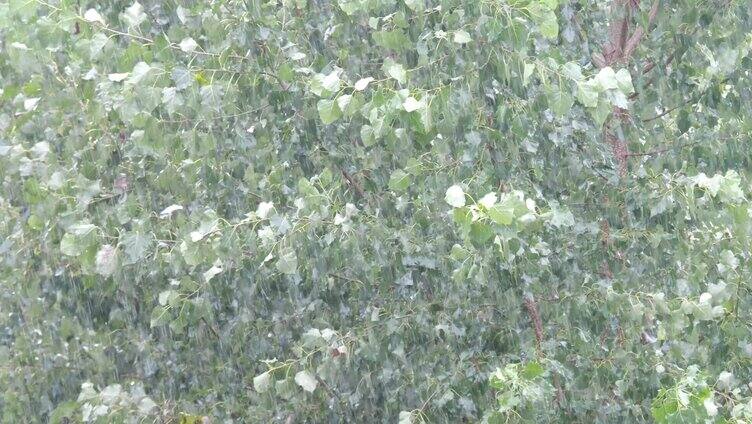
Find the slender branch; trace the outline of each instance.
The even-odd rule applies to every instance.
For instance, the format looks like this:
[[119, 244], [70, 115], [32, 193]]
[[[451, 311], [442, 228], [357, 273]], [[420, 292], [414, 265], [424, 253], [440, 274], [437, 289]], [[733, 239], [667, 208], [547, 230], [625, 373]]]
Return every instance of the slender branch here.
[[699, 141], [694, 141], [696, 142], [688, 143], [680, 146], [661, 148], [663, 149], [658, 149], [647, 152], [641, 153], [628, 153], [627, 155], [628, 157], [651, 156], [667, 152], [673, 149], [682, 149], [696, 145], [700, 143]]
[[565, 399], [566, 400], [564, 392], [559, 380], [558, 374], [554, 374], [553, 377], [553, 381], [556, 391], [556, 402], [558, 407], [561, 408], [564, 406]]
[[329, 273], [328, 275], [334, 278], [337, 278], [348, 282], [360, 284], [364, 284], [363, 281], [357, 279], [334, 273]]
[[660, 118], [676, 110], [685, 106], [690, 103], [693, 99], [689, 99], [689, 100], [684, 102], [684, 103], [671, 108], [665, 110], [661, 113], [655, 116], [648, 118], [642, 120], [642, 122], [649, 122]]
[[[695, 96], [691, 97], [682, 103], [674, 107], [665, 110], [661, 113], [655, 116], [648, 118], [643, 119], [642, 122], [647, 122], [655, 120], [660, 118], [675, 110], [700, 101], [704, 95], [708, 93], [709, 89], [707, 89], [699, 94]], [[730, 77], [727, 77], [717, 83], [721, 85], [724, 84], [730, 80]]]
[[[642, 73], [645, 74], [649, 73], [656, 65], [657, 61], [651, 61], [644, 68]], [[668, 68], [668, 67], [672, 62], [675, 58], [676, 54], [676, 50], [669, 55], [664, 64], [664, 68]]]
[[209, 329], [217, 339], [220, 339], [218, 332], [216, 331], [210, 323], [208, 323], [206, 319], [205, 319], [202, 315], [201, 320]]
[[361, 198], [365, 198], [365, 193], [363, 189], [357, 181], [343, 168], [340, 168], [341, 172], [343, 176], [347, 181], [350, 186], [356, 191]]
[[319, 384], [321, 384], [327, 392], [332, 398], [337, 399], [338, 402], [342, 403], [342, 399], [340, 398], [339, 394], [334, 391], [322, 378], [317, 375], [316, 377], [315, 377]]

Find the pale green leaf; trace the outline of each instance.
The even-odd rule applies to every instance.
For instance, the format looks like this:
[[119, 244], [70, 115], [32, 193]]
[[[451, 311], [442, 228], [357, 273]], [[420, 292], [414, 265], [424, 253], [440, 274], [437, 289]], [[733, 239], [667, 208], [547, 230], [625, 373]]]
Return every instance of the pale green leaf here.
[[398, 169], [391, 173], [388, 185], [390, 190], [394, 191], [399, 192], [406, 190], [409, 186], [410, 182], [410, 175], [400, 169]]
[[342, 113], [336, 101], [334, 100], [320, 99], [317, 104], [317, 108], [320, 118], [324, 124], [330, 124], [336, 121], [341, 117]]
[[595, 77], [596, 86], [600, 92], [606, 90], [617, 89], [618, 87], [617, 77], [616, 74], [612, 68], [608, 66], [602, 68]]
[[365, 90], [372, 81], [374, 81], [374, 78], [370, 77], [366, 77], [359, 80], [354, 84], [354, 89], [357, 91], [361, 91]]
[[421, 12], [426, 9], [425, 8], [425, 0], [405, 0], [405, 3], [408, 8], [415, 12]]
[[295, 382], [307, 392], [313, 392], [317, 388], [318, 382], [313, 374], [304, 370], [297, 373], [294, 378]]
[[77, 256], [82, 253], [84, 248], [74, 234], [66, 233], [62, 238], [60, 244], [60, 249], [63, 254], [69, 256]]
[[468, 43], [472, 41], [472, 39], [470, 35], [467, 31], [463, 30], [456, 30], [453, 37], [453, 42], [456, 43], [460, 44], [464, 44]]
[[179, 44], [180, 49], [184, 52], [189, 53], [195, 51], [198, 46], [197, 42], [192, 38], [188, 37], [183, 39], [182, 39], [180, 43]]
[[401, 84], [405, 85], [407, 78], [407, 73], [405, 69], [401, 64], [397, 63], [390, 59], [386, 59], [384, 63], [383, 68], [386, 74], [390, 77], [396, 80]]
[[555, 87], [553, 91], [548, 96], [551, 109], [557, 116], [562, 117], [569, 113], [574, 103], [574, 99], [571, 94], [563, 91], [559, 88]]
[[298, 266], [298, 259], [294, 250], [290, 248], [285, 248], [279, 252], [279, 255], [277, 259], [276, 266], [277, 270], [283, 274], [296, 274]]
[[537, 66], [533, 63], [526, 63], [524, 64], [523, 77], [523, 86], [527, 86], [534, 71], [536, 67]]
[[584, 106], [589, 107], [596, 107], [598, 104], [599, 92], [597, 84], [592, 80], [587, 81], [578, 83], [578, 87], [577, 98]]
[[89, 9], [83, 14], [84, 19], [88, 22], [96, 22], [102, 25], [105, 25], [105, 22], [103, 18], [99, 13], [98, 11], [92, 8], [93, 9]]
[[253, 378], [253, 382], [254, 390], [259, 393], [264, 393], [270, 389], [271, 385], [271, 375], [269, 371], [257, 375]]
[[412, 112], [423, 108], [426, 106], [424, 101], [422, 100], [417, 100], [413, 97], [408, 97], [403, 103], [403, 108], [408, 112]]
[[118, 263], [118, 258], [117, 249], [111, 245], [106, 244], [101, 246], [96, 255], [96, 272], [103, 276], [108, 277], [114, 274], [117, 269]]
[[446, 191], [445, 196], [445, 201], [451, 206], [455, 208], [459, 208], [464, 207], [466, 203], [465, 194], [462, 188], [458, 185], [453, 185]]
[[628, 95], [632, 94], [635, 90], [633, 85], [631, 76], [629, 72], [626, 68], [623, 68], [618, 70], [615, 75], [616, 80], [618, 88], [623, 94]]

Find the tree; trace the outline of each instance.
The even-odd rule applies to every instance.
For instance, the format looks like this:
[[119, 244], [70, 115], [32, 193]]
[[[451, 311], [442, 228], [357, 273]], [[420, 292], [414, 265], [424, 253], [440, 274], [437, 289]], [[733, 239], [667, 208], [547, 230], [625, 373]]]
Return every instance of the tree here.
[[242, 422], [751, 422], [750, 359], [750, 135], [752, 19], [746, 1], [412, 0], [217, 0], [201, 2], [93, 2], [12, 0], [0, 5], [0, 329], [0, 422], [199, 422], [203, 419]]

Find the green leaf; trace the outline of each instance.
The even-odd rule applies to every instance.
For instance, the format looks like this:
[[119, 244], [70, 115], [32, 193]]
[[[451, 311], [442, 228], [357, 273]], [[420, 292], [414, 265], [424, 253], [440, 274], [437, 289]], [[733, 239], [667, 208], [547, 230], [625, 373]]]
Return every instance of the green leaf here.
[[598, 101], [598, 102], [595, 108], [588, 109], [594, 121], [598, 127], [601, 127], [605, 122], [608, 117], [611, 113], [613, 109], [611, 103], [602, 99]]
[[147, 397], [142, 397], [138, 402], [137, 411], [143, 416], [147, 416], [151, 414], [158, 406], [151, 398]]
[[632, 94], [635, 90], [633, 85], [631, 76], [629, 72], [626, 68], [621, 68], [615, 75], [617, 85], [619, 89], [623, 94], [628, 95]]
[[465, 207], [453, 208], [452, 215], [453, 221], [461, 228], [462, 233], [469, 233], [473, 220], [473, 216], [468, 208]]
[[575, 62], [568, 62], [562, 66], [562, 73], [569, 78], [577, 82], [578, 82], [584, 79], [580, 65]]
[[126, 265], [137, 263], [144, 258], [151, 244], [151, 238], [145, 236], [136, 232], [132, 232], [123, 236], [120, 242], [123, 248], [125, 255], [125, 259], [122, 263]]
[[376, 45], [399, 52], [405, 50], [406, 47], [412, 44], [410, 40], [401, 29], [387, 31], [383, 30], [374, 32], [372, 36]]
[[96, 22], [102, 25], [106, 25], [105, 21], [104, 20], [100, 14], [95, 9], [91, 8], [86, 11], [83, 16], [84, 20], [88, 22]]
[[179, 48], [184, 52], [188, 53], [192, 53], [194, 51], [198, 48], [198, 44], [197, 43], [194, 39], [190, 37], [185, 37], [187, 38], [183, 38], [179, 44]]
[[336, 98], [337, 107], [343, 114], [347, 115], [351, 115], [356, 107], [350, 106], [352, 105], [357, 106], [357, 102], [353, 102], [353, 95], [346, 95], [342, 94]]
[[61, 424], [71, 422], [76, 422], [72, 420], [77, 416], [79, 407], [78, 403], [74, 401], [67, 401], [69, 402], [64, 402], [57, 405], [50, 415], [50, 424]]
[[547, 7], [552, 10], [555, 10], [558, 6], [559, 0], [538, 0], [539, 2]]
[[366, 77], [359, 80], [354, 84], [354, 89], [357, 91], [362, 91], [366, 89], [370, 83], [374, 81], [374, 78], [370, 77]]
[[403, 108], [408, 112], [413, 112], [417, 110], [422, 109], [426, 107], [425, 102], [422, 100], [417, 100], [413, 97], [408, 97], [403, 103]]
[[155, 328], [166, 324], [172, 319], [171, 315], [166, 307], [159, 305], [153, 308], [151, 313], [150, 320], [150, 328]]
[[405, 5], [409, 8], [414, 12], [421, 12], [425, 10], [425, 0], [405, 0]]
[[558, 38], [559, 27], [557, 17], [553, 9], [548, 5], [544, 3], [533, 2], [528, 6], [533, 20], [538, 26], [541, 33], [545, 38]]
[[745, 198], [743, 190], [741, 188], [741, 179], [737, 172], [733, 170], [728, 170], [721, 180], [719, 190], [720, 200], [726, 203], [736, 204], [742, 202]]
[[83, 237], [89, 234], [97, 228], [96, 226], [87, 222], [82, 221], [72, 225], [68, 229], [69, 233], [78, 237]]
[[166, 290], [159, 293], [158, 297], [158, 301], [159, 305], [164, 306], [176, 306], [176, 305], [180, 299], [179, 293], [174, 290]]
[[309, 88], [311, 92], [320, 97], [328, 97], [339, 91], [341, 82], [339, 76], [340, 70], [336, 69], [326, 75], [319, 73], [314, 75], [309, 84]]
[[453, 42], [459, 44], [464, 44], [468, 43], [472, 41], [472, 39], [469, 33], [463, 30], [458, 30], [454, 32]]
[[108, 244], [106, 244], [101, 246], [96, 255], [95, 266], [96, 264], [96, 272], [103, 276], [108, 277], [114, 274], [117, 269], [118, 263], [118, 257], [116, 248]]
[[138, 62], [134, 67], [130, 74], [129, 78], [127, 79], [126, 83], [133, 86], [148, 82], [150, 74], [153, 68], [148, 64], [144, 62]]
[[447, 189], [445, 196], [445, 200], [448, 204], [454, 208], [460, 208], [465, 206], [465, 195], [463, 189], [458, 185], [454, 185]]
[[606, 93], [606, 98], [612, 106], [616, 106], [623, 109], [629, 109], [629, 104], [628, 99], [625, 94], [620, 91], [615, 90], [611, 90]]
[[550, 220], [550, 224], [558, 228], [565, 227], [570, 227], [575, 225], [574, 215], [572, 213], [568, 208], [561, 207], [557, 204], [553, 204], [553, 208], [551, 212]]
[[529, 380], [533, 380], [540, 376], [544, 374], [545, 369], [539, 362], [533, 361], [526, 364], [522, 371], [521, 375], [525, 378]]
[[574, 103], [574, 98], [570, 94], [563, 91], [555, 88], [549, 95], [549, 100], [551, 109], [558, 117], [562, 117], [567, 115], [570, 111]]
[[480, 222], [472, 222], [469, 236], [473, 243], [479, 246], [484, 244], [490, 239], [494, 236], [494, 232], [492, 228], [488, 225], [484, 223]]
[[386, 74], [390, 77], [396, 80], [403, 85], [406, 83], [407, 77], [407, 73], [405, 69], [401, 64], [394, 62], [391, 58], [387, 58], [384, 62], [383, 69]]
[[452, 247], [451, 251], [451, 255], [452, 259], [459, 261], [463, 261], [469, 257], [470, 257], [471, 253], [466, 249], [458, 244], [454, 244]]
[[578, 87], [577, 98], [584, 106], [592, 108], [598, 105], [599, 92], [597, 84], [592, 79], [587, 81], [578, 83]]
[[418, 131], [423, 134], [428, 134], [433, 128], [433, 120], [430, 108], [428, 104], [430, 100], [427, 98], [420, 99], [425, 105], [418, 111], [420, 127]]
[[296, 383], [306, 391], [312, 393], [317, 388], [318, 382], [313, 374], [307, 371], [303, 370], [296, 373], [294, 379]]
[[596, 76], [594, 80], [596, 84], [596, 88], [601, 92], [607, 90], [616, 89], [619, 87], [616, 74], [612, 68], [607, 66], [607, 67], [602, 68]]
[[279, 256], [277, 260], [276, 265], [277, 270], [283, 274], [287, 274], [289, 275], [297, 273], [298, 264], [298, 260], [296, 254], [294, 250], [290, 248], [285, 248], [279, 252]]
[[188, 87], [193, 83], [193, 79], [190, 72], [187, 69], [180, 67], [173, 68], [171, 76], [176, 88], [179, 90], [183, 90]]
[[254, 390], [259, 393], [264, 393], [270, 389], [271, 385], [271, 375], [269, 371], [268, 371], [254, 377], [253, 382]]
[[515, 216], [514, 207], [508, 204], [498, 204], [491, 208], [487, 212], [489, 218], [497, 224], [507, 226], [511, 225]]
[[121, 16], [127, 23], [129, 27], [136, 27], [145, 21], [148, 17], [144, 12], [144, 8], [138, 1], [134, 1], [132, 5], [126, 8], [124, 12]]
[[224, 86], [216, 83], [202, 86], [200, 90], [201, 102], [202, 107], [213, 112], [221, 112], [223, 105], [225, 90]]
[[676, 121], [680, 134], [686, 133], [691, 126], [691, 119], [688, 111], [683, 109], [679, 113]]
[[361, 139], [363, 143], [366, 147], [372, 146], [376, 141], [376, 136], [375, 138], [373, 127], [366, 124], [361, 127], [360, 132]]
[[224, 271], [221, 261], [217, 260], [213, 265], [213, 266], [203, 273], [203, 277], [205, 282], [208, 283], [210, 282], [212, 278], [213, 278]]
[[351, 16], [364, 9], [365, 5], [363, 0], [338, 0], [337, 3], [341, 10], [346, 14]]
[[536, 67], [537, 66], [533, 63], [526, 63], [524, 64], [523, 77], [523, 86], [527, 86], [532, 75]]
[[400, 411], [398, 417], [398, 424], [414, 424], [413, 413], [409, 411]]
[[398, 192], [405, 191], [409, 187], [410, 183], [410, 175], [402, 170], [398, 169], [393, 171], [390, 177], [388, 185], [390, 190]]
[[60, 243], [60, 249], [63, 254], [69, 256], [78, 256], [82, 254], [84, 250], [85, 246], [80, 243], [77, 237], [69, 233], [65, 233]]
[[336, 121], [341, 117], [342, 113], [336, 101], [334, 100], [320, 99], [317, 104], [317, 108], [320, 118], [324, 124], [330, 124]]
[[699, 187], [708, 190], [713, 197], [717, 196], [721, 183], [723, 176], [719, 174], [714, 175], [713, 177], [708, 177], [705, 173], [701, 173], [691, 179], [691, 181]]
[[478, 199], [477, 204], [481, 210], [487, 210], [493, 207], [496, 203], [498, 199], [496, 193], [492, 192], [485, 194], [479, 201]]

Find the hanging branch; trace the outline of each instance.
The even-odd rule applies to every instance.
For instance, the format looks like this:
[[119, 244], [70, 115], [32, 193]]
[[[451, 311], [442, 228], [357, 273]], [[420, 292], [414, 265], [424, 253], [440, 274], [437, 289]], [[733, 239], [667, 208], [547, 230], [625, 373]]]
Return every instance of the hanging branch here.
[[[643, 37], [656, 18], [660, 8], [660, 0], [655, 0], [650, 10], [646, 27], [637, 27], [631, 35], [629, 35], [629, 25], [634, 10], [639, 9], [639, 0], [616, 0], [612, 6], [612, 13], [621, 15], [611, 22], [609, 40], [604, 46], [602, 55], [593, 55], [593, 61], [598, 67], [603, 68], [618, 62], [627, 62]], [[627, 143], [620, 135], [612, 134], [610, 120], [604, 123], [604, 138], [612, 147], [613, 153], [619, 166], [619, 173], [621, 177], [626, 176], [628, 168], [627, 159], [630, 155]], [[629, 117], [627, 111], [615, 106], [613, 116], [620, 117], [623, 121], [627, 121]]]
[[363, 189], [357, 180], [349, 173], [343, 168], [340, 168], [341, 173], [348, 183], [348, 185], [354, 189], [361, 198], [365, 198], [365, 193]]
[[541, 345], [543, 338], [542, 321], [539, 314], [536, 302], [532, 294], [524, 299], [524, 306], [527, 311], [533, 325], [535, 334], [536, 342], [536, 349], [539, 356], [542, 356], [542, 352]]
[[[531, 294], [525, 298], [523, 304], [533, 325], [536, 342], [536, 350], [539, 357], [543, 356], [542, 348], [543, 336], [543, 328], [542, 321], [534, 296]], [[553, 374], [553, 383], [555, 387], [555, 400], [558, 407], [564, 407], [565, 395], [557, 374]]]

